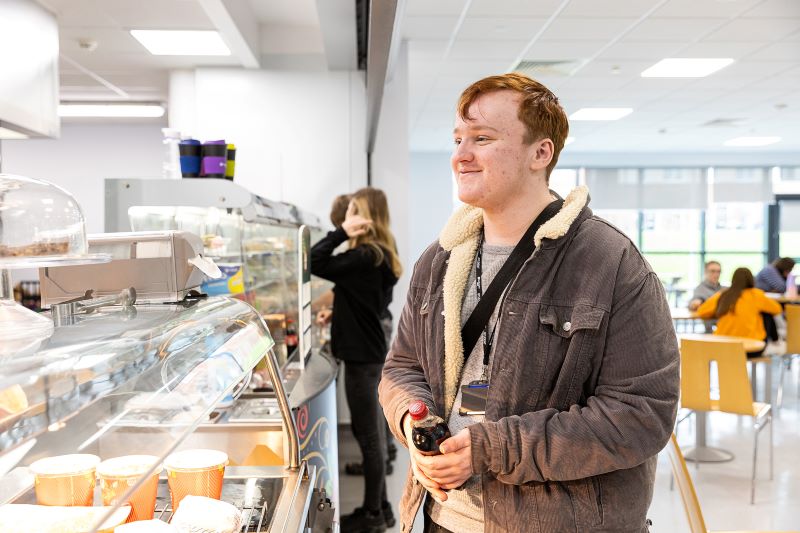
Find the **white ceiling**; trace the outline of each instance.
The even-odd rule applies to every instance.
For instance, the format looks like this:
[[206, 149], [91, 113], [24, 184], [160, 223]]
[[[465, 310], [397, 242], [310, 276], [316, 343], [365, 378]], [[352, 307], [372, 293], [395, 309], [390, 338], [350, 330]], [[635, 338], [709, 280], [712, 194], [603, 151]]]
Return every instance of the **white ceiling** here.
[[[722, 147], [725, 140], [739, 136], [782, 136], [782, 142], [752, 151], [800, 151], [800, 0], [404, 0], [400, 34], [408, 41], [409, 61], [411, 150], [423, 151], [450, 150], [454, 107], [459, 92], [478, 77], [510, 71], [520, 60], [575, 61], [572, 74], [536, 76], [556, 93], [568, 113], [585, 106], [635, 108], [633, 113], [616, 122], [572, 122], [571, 133], [577, 140], [565, 149], [574, 153], [621, 151], [707, 151], [744, 150]], [[121, 98], [85, 70], [122, 89], [131, 99], [167, 101], [168, 70], [204, 66], [246, 66], [246, 54], [236, 52], [230, 57], [154, 57], [129, 35], [129, 29], [216, 29], [250, 35], [241, 20], [255, 21], [257, 37], [251, 49], [263, 68], [295, 68], [299, 65], [321, 68], [349, 62], [350, 49], [333, 59], [330, 51], [355, 31], [353, 0], [37, 0], [56, 14], [59, 23], [61, 54], [61, 98], [65, 100]], [[641, 79], [640, 72], [665, 57], [733, 57], [736, 63], [704, 79]], [[240, 25], [226, 25], [209, 14], [231, 9], [235, 5]], [[98, 41], [95, 51], [83, 50], [78, 43], [82, 38]], [[734, 119], [734, 126], [704, 126], [708, 121]]]
[[[61, 100], [107, 100], [121, 97], [87, 73], [86, 69], [123, 90], [134, 100], [167, 101], [168, 70], [206, 66], [221, 66], [240, 67], [245, 60], [236, 54], [226, 57], [199, 57], [153, 56], [128, 33], [132, 29], [161, 29], [222, 30], [225, 25], [206, 14], [211, 10], [226, 9], [234, 2], [238, 10], [256, 21], [259, 32], [255, 52], [263, 63], [268, 63], [271, 56], [318, 55], [324, 58], [322, 34], [317, 14], [316, 0], [38, 0], [40, 4], [52, 11], [58, 19], [61, 56], [60, 68]], [[97, 41], [97, 48], [92, 51], [81, 48], [79, 42], [82, 38]]]
[[[571, 74], [535, 76], [555, 92], [568, 114], [582, 107], [633, 107], [635, 112], [616, 122], [572, 122], [570, 135], [576, 139], [564, 152], [655, 151], [795, 151], [800, 149], [800, 0], [436, 0], [407, 0], [401, 33], [408, 42], [409, 56], [411, 149], [418, 151], [450, 150], [455, 101], [462, 90], [478, 77], [510, 71], [520, 60], [575, 61], [583, 65]], [[708, 77], [699, 79], [641, 79], [640, 72], [665, 57], [734, 57], [734, 64]], [[724, 148], [723, 141], [740, 136], [781, 136], [783, 142], [758, 149]], [[735, 126], [703, 126], [710, 121], [736, 118]]]

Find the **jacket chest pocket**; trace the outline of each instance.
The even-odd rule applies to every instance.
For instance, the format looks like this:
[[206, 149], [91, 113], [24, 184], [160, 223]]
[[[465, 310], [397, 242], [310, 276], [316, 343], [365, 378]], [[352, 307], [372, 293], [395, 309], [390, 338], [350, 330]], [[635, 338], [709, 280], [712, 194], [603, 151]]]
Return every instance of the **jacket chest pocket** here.
[[539, 314], [540, 348], [539, 355], [544, 363], [542, 384], [544, 395], [540, 396], [546, 403], [546, 407], [554, 407], [563, 411], [579, 401], [583, 384], [591, 374], [592, 357], [597, 347], [599, 331], [603, 322], [605, 310], [588, 305], [563, 306], [542, 304]]

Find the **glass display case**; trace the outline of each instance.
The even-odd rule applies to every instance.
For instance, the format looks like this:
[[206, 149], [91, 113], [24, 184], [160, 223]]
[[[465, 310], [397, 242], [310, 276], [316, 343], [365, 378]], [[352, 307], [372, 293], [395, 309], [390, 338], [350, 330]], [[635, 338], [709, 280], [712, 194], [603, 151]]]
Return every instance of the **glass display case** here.
[[[312, 243], [323, 236], [322, 224], [319, 218], [292, 205], [263, 198], [227, 180], [165, 180], [155, 179], [125, 180], [107, 179], [106, 184], [106, 231], [184, 230], [201, 236], [205, 247], [204, 255], [214, 260], [223, 273], [223, 278], [205, 283], [200, 289], [208, 295], [230, 295], [245, 300], [256, 308], [266, 320], [276, 344], [276, 353], [281, 364], [287, 362], [297, 344], [301, 329], [298, 308], [298, 249], [300, 245], [299, 228], [304, 225], [310, 229]], [[314, 277], [311, 283], [311, 301], [333, 286], [327, 281]]]
[[[324, 489], [338, 509], [338, 466], [336, 388], [337, 363], [318, 350], [323, 339], [322, 330], [311, 326], [313, 309], [303, 304], [303, 313], [297, 312], [308, 296], [313, 302], [333, 285], [314, 276], [309, 283], [300, 268], [307, 232], [314, 243], [324, 235], [320, 219], [293, 206], [261, 197], [230, 181], [219, 179], [106, 179], [106, 231], [144, 231], [185, 230], [201, 236], [204, 246], [203, 255], [214, 260], [223, 272], [223, 278], [202, 284], [201, 292], [211, 295], [226, 294], [250, 303], [265, 320], [276, 344], [275, 350], [300, 439], [300, 457], [317, 470], [317, 488]], [[201, 444], [213, 443], [237, 453], [245, 464], [284, 464], [288, 455], [280, 421], [276, 417], [275, 400], [269, 381], [260, 364], [244, 394], [223, 411], [215, 422], [201, 425], [190, 438]], [[310, 357], [301, 357], [295, 347], [311, 346]]]
[[[62, 455], [89, 454], [104, 459], [128, 455], [151, 457], [124, 495], [115, 500], [124, 502], [154, 474], [161, 472], [164, 457], [187, 446], [186, 440], [200, 424], [207, 423], [219, 405], [237, 394], [254, 367], [275, 345], [261, 317], [252, 307], [239, 300], [227, 297], [187, 299], [178, 304], [128, 305], [104, 307], [74, 317], [70, 324], [56, 327], [52, 336], [36, 353], [5, 360], [0, 386], [0, 504], [31, 504], [42, 498], [37, 489], [42, 473], [33, 474], [31, 464], [40, 459]], [[259, 467], [237, 467], [233, 456], [226, 472], [222, 496], [243, 509], [246, 521], [243, 531], [268, 531], [279, 521], [281, 529], [296, 511], [294, 497], [308, 498], [298, 505], [307, 508], [316, 471], [298, 463], [294, 469]], [[106, 507], [90, 509], [88, 532], [115, 515], [117, 502]], [[156, 516], [169, 517], [169, 496], [162, 478], [155, 507]], [[41, 509], [3, 505], [0, 509], [0, 524], [8, 513]], [[247, 481], [261, 489], [247, 498], [242, 497]], [[105, 498], [98, 485], [89, 501], [99, 505]], [[29, 516], [32, 531], [37, 531], [36, 514]]]

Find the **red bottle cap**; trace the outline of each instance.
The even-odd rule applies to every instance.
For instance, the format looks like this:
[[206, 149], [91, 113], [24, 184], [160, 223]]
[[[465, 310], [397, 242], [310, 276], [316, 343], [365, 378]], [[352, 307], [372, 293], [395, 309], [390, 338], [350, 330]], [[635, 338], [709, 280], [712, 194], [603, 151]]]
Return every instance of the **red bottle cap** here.
[[420, 400], [416, 400], [411, 402], [408, 409], [411, 416], [413, 420], [421, 420], [427, 417], [429, 412], [428, 408], [426, 404]]

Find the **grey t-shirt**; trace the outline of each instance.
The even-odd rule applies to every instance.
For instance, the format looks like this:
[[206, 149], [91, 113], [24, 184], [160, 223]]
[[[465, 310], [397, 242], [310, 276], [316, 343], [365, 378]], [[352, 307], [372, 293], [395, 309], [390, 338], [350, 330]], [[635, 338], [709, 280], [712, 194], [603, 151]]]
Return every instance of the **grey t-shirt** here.
[[[478, 533], [484, 531], [484, 518], [480, 475], [470, 477], [459, 489], [448, 490], [448, 499], [441, 504], [431, 498], [427, 500], [426, 510], [433, 520], [437, 524], [451, 531], [462, 533]], [[514, 246], [493, 246], [484, 244], [482, 256], [482, 285], [485, 292], [502, 266], [513, 251]], [[483, 373], [483, 336], [480, 337], [464, 366], [460, 384], [465, 385], [472, 381], [480, 379]], [[461, 416], [458, 411], [461, 404], [462, 392], [459, 388], [451, 414], [447, 422], [452, 435], [473, 424], [485, 421], [483, 416]], [[476, 273], [473, 265], [467, 285], [462, 306], [461, 320], [462, 328], [478, 303], [476, 287]], [[498, 319], [498, 312], [502, 298], [498, 302], [489, 323], [489, 332]], [[493, 357], [494, 347], [490, 355], [489, 370]]]

